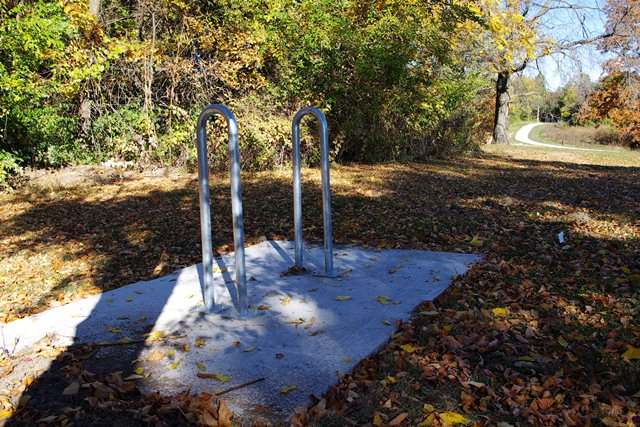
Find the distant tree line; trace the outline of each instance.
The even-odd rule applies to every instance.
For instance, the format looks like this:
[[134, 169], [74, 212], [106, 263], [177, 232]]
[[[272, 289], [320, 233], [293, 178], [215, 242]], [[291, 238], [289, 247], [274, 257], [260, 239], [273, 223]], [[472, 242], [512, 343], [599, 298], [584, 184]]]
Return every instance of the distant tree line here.
[[562, 122], [569, 125], [590, 126], [601, 128], [599, 142], [607, 144], [617, 144], [640, 149], [640, 75], [632, 70], [614, 70], [602, 77], [598, 82], [593, 83], [585, 73], [578, 75], [556, 91], [547, 91], [542, 76], [532, 78], [525, 76], [518, 76], [514, 79], [511, 112], [513, 118], [520, 121]]

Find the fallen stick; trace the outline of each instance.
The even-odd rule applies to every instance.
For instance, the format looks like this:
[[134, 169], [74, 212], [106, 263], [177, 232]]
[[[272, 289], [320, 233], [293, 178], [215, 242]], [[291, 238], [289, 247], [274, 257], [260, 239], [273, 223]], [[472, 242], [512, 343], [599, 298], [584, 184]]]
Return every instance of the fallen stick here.
[[239, 389], [252, 385], [265, 380], [265, 378], [260, 378], [255, 380], [235, 386], [229, 388], [219, 392], [214, 393], [216, 396], [220, 396]]
[[[97, 342], [81, 344], [90, 347], [98, 347], [121, 346], [132, 345], [136, 344], [140, 344], [148, 342], [147, 338], [139, 340], [122, 340], [110, 342]], [[172, 340], [181, 339], [186, 337], [186, 335], [179, 336], [169, 336], [159, 339], [151, 342], [164, 342]]]

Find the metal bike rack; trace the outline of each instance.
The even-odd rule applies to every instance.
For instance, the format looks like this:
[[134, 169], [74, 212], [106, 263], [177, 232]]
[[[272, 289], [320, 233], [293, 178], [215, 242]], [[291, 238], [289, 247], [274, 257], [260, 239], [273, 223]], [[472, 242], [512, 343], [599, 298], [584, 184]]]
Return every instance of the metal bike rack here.
[[225, 106], [221, 104], [211, 104], [205, 108], [199, 117], [197, 130], [198, 148], [198, 169], [200, 214], [204, 280], [203, 281], [203, 299], [207, 310], [211, 311], [215, 308], [216, 298], [213, 280], [213, 251], [210, 200], [209, 175], [207, 148], [207, 122], [212, 116], [219, 114], [223, 116], [227, 123], [229, 147], [232, 214], [235, 256], [235, 281], [238, 297], [238, 309], [241, 315], [245, 315], [248, 309], [248, 300], [246, 283], [242, 194], [240, 172], [240, 157], [238, 139], [238, 127], [234, 114]]
[[303, 249], [302, 204], [301, 171], [300, 136], [300, 124], [303, 117], [310, 114], [316, 117], [320, 124], [322, 189], [323, 211], [324, 245], [325, 268], [324, 275], [334, 278], [332, 228], [329, 153], [329, 132], [327, 119], [320, 109], [312, 107], [305, 107], [296, 113], [292, 125], [293, 165], [294, 207], [295, 253], [295, 267], [304, 268]]

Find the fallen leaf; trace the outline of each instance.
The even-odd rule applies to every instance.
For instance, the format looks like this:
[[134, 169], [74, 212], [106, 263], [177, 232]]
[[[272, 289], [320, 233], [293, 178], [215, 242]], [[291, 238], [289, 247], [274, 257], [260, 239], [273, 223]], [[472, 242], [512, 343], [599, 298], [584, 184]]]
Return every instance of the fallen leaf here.
[[461, 414], [454, 412], [446, 411], [448, 412], [443, 412], [438, 414], [438, 415], [442, 422], [446, 425], [452, 426], [459, 425], [467, 425], [470, 421], [465, 417]]
[[630, 345], [628, 345], [627, 349], [623, 354], [623, 358], [627, 361], [636, 360], [640, 360], [640, 348], [637, 348]]
[[340, 296], [336, 296], [335, 300], [338, 301], [348, 301], [352, 299], [352, 297], [351, 296], [339, 295]]
[[62, 394], [66, 396], [71, 396], [77, 394], [79, 391], [80, 385], [78, 381], [74, 381], [63, 390]]
[[492, 313], [497, 317], [505, 317], [509, 315], [509, 311], [508, 308], [502, 307], [495, 307], [497, 308], [493, 308]]
[[155, 349], [157, 350], [153, 350], [147, 355], [146, 360], [154, 362], [154, 361], [158, 361], [162, 360], [165, 356], [165, 354], [163, 351], [159, 350]]
[[483, 241], [480, 239], [479, 235], [475, 235], [472, 239], [469, 244], [472, 246], [476, 247], [480, 247], [483, 245]]
[[294, 385], [288, 385], [280, 389], [280, 394], [285, 395], [286, 395], [294, 391], [298, 390], [298, 386]]
[[195, 341], [194, 345], [197, 347], [201, 348], [205, 346], [206, 344], [206, 340], [203, 338], [197, 338]]
[[226, 383], [230, 381], [231, 377], [227, 375], [219, 373], [198, 372], [196, 377], [203, 379], [211, 379], [215, 380], [219, 382]]
[[266, 311], [271, 309], [272, 308], [268, 305], [266, 304], [262, 304], [258, 306], [257, 305], [257, 310], [262, 311]]
[[411, 344], [405, 344], [400, 346], [400, 348], [404, 351], [408, 353], [413, 353], [419, 349]]
[[391, 303], [392, 300], [388, 297], [383, 295], [379, 295], [376, 299], [377, 302], [384, 305]]
[[160, 330], [156, 331], [155, 331], [150, 334], [148, 339], [150, 342], [154, 342], [159, 341], [165, 338], [166, 334], [164, 331]]
[[395, 417], [389, 422], [389, 426], [397, 426], [403, 423], [406, 418], [408, 417], [408, 413], [407, 412], [403, 412]]
[[280, 301], [282, 305], [286, 305], [290, 304], [292, 300], [291, 297], [287, 296], [282, 298], [281, 297]]
[[424, 404], [423, 407], [423, 412], [426, 413], [430, 413], [435, 411], [435, 409], [433, 405], [429, 404]]
[[397, 383], [397, 379], [393, 376], [387, 376], [384, 381], [388, 384], [393, 384]]

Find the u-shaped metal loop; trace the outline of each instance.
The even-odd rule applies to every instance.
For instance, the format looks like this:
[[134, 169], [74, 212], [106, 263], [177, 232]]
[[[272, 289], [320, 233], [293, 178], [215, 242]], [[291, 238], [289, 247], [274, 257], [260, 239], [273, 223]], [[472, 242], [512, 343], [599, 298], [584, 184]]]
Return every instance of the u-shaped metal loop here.
[[300, 124], [303, 117], [310, 114], [316, 117], [320, 124], [322, 189], [323, 211], [324, 245], [325, 269], [324, 274], [330, 277], [334, 277], [332, 227], [329, 152], [329, 132], [327, 120], [323, 112], [314, 107], [305, 107], [297, 112], [293, 120], [292, 127], [293, 162], [294, 208], [295, 255], [295, 265], [300, 268], [304, 267], [303, 249], [302, 204], [301, 171], [300, 136]]
[[223, 116], [227, 122], [230, 160], [230, 172], [235, 262], [235, 281], [238, 297], [238, 309], [241, 315], [245, 315], [248, 309], [248, 299], [246, 285], [242, 193], [240, 171], [240, 156], [238, 140], [238, 127], [234, 114], [225, 106], [221, 104], [211, 104], [205, 108], [199, 117], [197, 130], [198, 148], [198, 162], [199, 196], [204, 279], [203, 284], [203, 299], [207, 310], [211, 311], [215, 308], [216, 298], [213, 277], [213, 244], [211, 218], [208, 158], [207, 149], [207, 122], [212, 116], [219, 114]]

